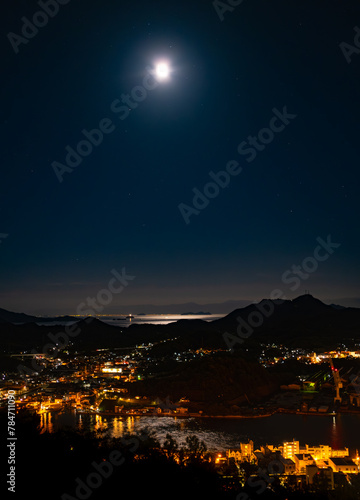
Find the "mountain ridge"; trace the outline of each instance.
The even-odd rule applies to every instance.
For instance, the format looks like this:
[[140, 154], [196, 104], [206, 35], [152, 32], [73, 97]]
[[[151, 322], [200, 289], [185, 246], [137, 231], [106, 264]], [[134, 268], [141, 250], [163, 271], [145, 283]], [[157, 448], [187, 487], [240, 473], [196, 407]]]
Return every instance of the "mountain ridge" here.
[[45, 317], [30, 315], [24, 313], [20, 313], [6, 310], [7, 309], [0, 308], [0, 322], [18, 323], [41, 322], [67, 321], [75, 321], [78, 319], [71, 316], [65, 315], [63, 316]]
[[[228, 347], [224, 337], [224, 333], [246, 339], [247, 345], [272, 342], [307, 348], [319, 349], [338, 345], [340, 339], [348, 339], [349, 346], [359, 342], [360, 308], [334, 308], [311, 296], [300, 296], [295, 299], [282, 301], [265, 299], [256, 304], [251, 304], [243, 308], [236, 309], [222, 318], [211, 321], [200, 319], [183, 319], [166, 325], [154, 324], [132, 324], [128, 327], [120, 325], [112, 326], [94, 317], [91, 322], [87, 318], [75, 321], [79, 332], [75, 335], [68, 334], [78, 349], [92, 349], [108, 347], [128, 347], [143, 343], [158, 343], [170, 337], [170, 341], [165, 344], [166, 350], [175, 352], [189, 349], [208, 348], [226, 349]], [[66, 334], [66, 327], [59, 325], [38, 325], [34, 322], [22, 324], [23, 325], [3, 322], [0, 326], [0, 337], [4, 346], [11, 350], [33, 348], [39, 349], [49, 342], [48, 334]], [[238, 325], [245, 327], [248, 335], [242, 336]], [[237, 348], [241, 348], [242, 342], [238, 342]]]
[[[127, 314], [131, 313], [137, 315], [164, 314], [173, 314], [184, 315], [197, 313], [191, 311], [200, 311], [201, 315], [205, 311], [211, 311], [212, 315], [221, 314], [230, 314], [229, 312], [246, 307], [253, 304], [257, 304], [269, 299], [263, 299], [260, 301], [241, 299], [239, 300], [229, 300], [222, 302], [217, 302], [202, 304], [195, 302], [190, 302], [177, 304], [159, 305], [154, 304], [130, 305], [123, 308], [125, 312], [117, 312], [112, 314]], [[0, 308], [0, 321], [19, 322], [33, 321], [36, 322], [48, 322], [69, 320], [77, 322], [79, 318], [69, 315], [38, 316], [33, 314], [19, 313]], [[348, 306], [340, 305], [333, 301], [330, 306], [337, 309], [350, 308], [359, 308], [356, 306]], [[299, 296], [294, 299], [286, 299], [290, 301], [296, 300], [300, 297], [305, 297], [310, 294], [305, 294]], [[325, 305], [326, 304], [318, 299], [317, 300]], [[358, 299], [346, 299], [355, 301]]]

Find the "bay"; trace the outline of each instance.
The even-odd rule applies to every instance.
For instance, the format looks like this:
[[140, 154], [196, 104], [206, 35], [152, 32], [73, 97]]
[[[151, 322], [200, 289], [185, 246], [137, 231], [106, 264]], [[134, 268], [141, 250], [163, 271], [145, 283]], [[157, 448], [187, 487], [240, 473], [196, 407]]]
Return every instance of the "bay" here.
[[[127, 327], [133, 324], [151, 324], [164, 325], [181, 320], [187, 319], [188, 320], [193, 320], [200, 319], [204, 321], [213, 321], [221, 318], [225, 316], [224, 314], [197, 315], [195, 314], [188, 315], [176, 314], [147, 314], [145, 315], [134, 315], [130, 318], [126, 315], [95, 315], [96, 318], [101, 321], [112, 326], [123, 327]], [[37, 321], [36, 324], [41, 326], [54, 326], [58, 325], [69, 326], [85, 318], [79, 317], [77, 321], [63, 321], [59, 320], [52, 322], [45, 322]]]
[[51, 413], [45, 413], [41, 415], [43, 429], [52, 432], [64, 426], [80, 429], [89, 424], [92, 430], [101, 429], [108, 429], [110, 436], [121, 437], [129, 433], [136, 433], [153, 431], [160, 442], [164, 441], [166, 434], [170, 433], [179, 444], [183, 445], [187, 436], [194, 434], [205, 443], [209, 451], [216, 451], [223, 452], [230, 448], [238, 448], [240, 442], [246, 442], [250, 439], [254, 440], [255, 447], [267, 444], [279, 445], [286, 441], [299, 440], [301, 445], [315, 445], [324, 444], [336, 449], [349, 447], [351, 457], [355, 455], [356, 450], [360, 450], [360, 415], [350, 414], [340, 414], [336, 416], [316, 415], [275, 414], [269, 417], [244, 419], [218, 418], [187, 418], [143, 416], [139, 417], [123, 416], [125, 417], [76, 414], [72, 411], [61, 414]]

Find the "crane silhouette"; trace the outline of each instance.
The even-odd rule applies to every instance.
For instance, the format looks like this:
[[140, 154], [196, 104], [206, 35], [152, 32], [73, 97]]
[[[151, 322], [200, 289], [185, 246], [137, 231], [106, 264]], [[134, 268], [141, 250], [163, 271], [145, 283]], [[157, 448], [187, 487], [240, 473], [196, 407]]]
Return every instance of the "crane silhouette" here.
[[334, 379], [336, 394], [334, 398], [334, 403], [338, 403], [337, 402], [341, 403], [342, 399], [340, 395], [340, 390], [343, 386], [340, 375], [338, 369], [334, 367], [333, 360], [330, 356], [329, 361]]

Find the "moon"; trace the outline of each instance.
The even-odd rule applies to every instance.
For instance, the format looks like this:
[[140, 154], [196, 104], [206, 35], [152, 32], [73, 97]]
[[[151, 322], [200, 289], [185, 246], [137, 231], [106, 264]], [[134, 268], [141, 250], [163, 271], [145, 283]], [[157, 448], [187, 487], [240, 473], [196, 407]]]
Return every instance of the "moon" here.
[[168, 79], [170, 72], [170, 70], [168, 64], [164, 62], [161, 62], [156, 65], [155, 73], [158, 80], [164, 80]]

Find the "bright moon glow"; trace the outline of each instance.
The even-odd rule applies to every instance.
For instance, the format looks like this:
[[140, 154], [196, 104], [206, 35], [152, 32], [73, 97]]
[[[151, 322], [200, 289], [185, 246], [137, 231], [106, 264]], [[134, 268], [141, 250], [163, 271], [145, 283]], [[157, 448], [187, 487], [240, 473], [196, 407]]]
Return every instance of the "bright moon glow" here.
[[167, 64], [165, 63], [158, 63], [156, 67], [156, 75], [158, 79], [163, 80], [167, 79], [169, 75], [169, 68]]

